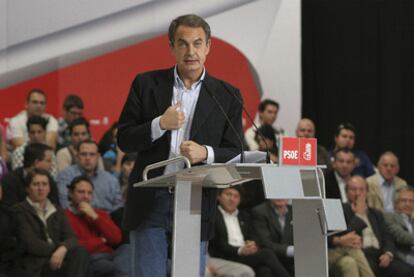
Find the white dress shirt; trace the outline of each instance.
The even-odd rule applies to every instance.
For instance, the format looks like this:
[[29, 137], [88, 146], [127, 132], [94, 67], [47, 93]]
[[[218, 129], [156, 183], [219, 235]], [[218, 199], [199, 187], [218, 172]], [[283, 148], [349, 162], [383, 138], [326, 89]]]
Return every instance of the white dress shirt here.
[[238, 215], [239, 211], [237, 210], [232, 213], [230, 213], [226, 212], [219, 204], [218, 209], [221, 213], [223, 216], [224, 221], [226, 228], [228, 236], [228, 243], [232, 246], [237, 247], [241, 247], [245, 245], [244, 237], [241, 230], [238, 218]]

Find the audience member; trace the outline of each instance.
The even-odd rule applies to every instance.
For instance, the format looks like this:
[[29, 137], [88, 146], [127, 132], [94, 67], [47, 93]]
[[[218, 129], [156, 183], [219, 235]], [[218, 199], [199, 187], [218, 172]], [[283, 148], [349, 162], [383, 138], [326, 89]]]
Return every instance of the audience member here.
[[[8, 154], [7, 147], [6, 134], [5, 130], [2, 124], [0, 122], [0, 164], [2, 160], [4, 162], [8, 161]], [[0, 168], [0, 180], [2, 175]]]
[[[104, 276], [113, 275], [118, 272], [127, 269], [129, 265], [115, 265], [115, 254], [112, 248], [121, 242], [122, 235], [120, 230], [111, 219], [108, 213], [102, 210], [91, 207], [93, 195], [93, 185], [89, 178], [85, 176], [79, 176], [74, 178], [68, 187], [68, 195], [70, 203], [70, 207], [65, 211], [71, 225], [78, 239], [81, 246], [85, 247], [90, 255], [90, 269], [94, 276]], [[128, 255], [125, 260], [128, 261]]]
[[221, 191], [218, 197], [219, 205], [215, 220], [215, 236], [210, 242], [209, 248], [211, 256], [220, 258], [245, 264], [253, 268], [257, 276], [290, 276], [273, 252], [269, 249], [263, 249], [259, 248], [252, 236], [252, 226], [248, 214], [238, 210], [240, 199], [240, 194], [238, 189], [234, 188], [228, 188]]
[[119, 176], [121, 169], [121, 162], [124, 154], [117, 145], [117, 134], [118, 130], [116, 121], [111, 127], [104, 135], [99, 144], [99, 152], [100, 152], [104, 162], [104, 167], [106, 171], [111, 172], [115, 176]]
[[326, 191], [326, 198], [342, 199], [340, 200], [344, 203], [347, 203], [346, 191], [345, 189], [347, 181], [351, 178], [351, 174], [355, 166], [355, 155], [353, 151], [348, 148], [339, 148], [334, 152], [332, 168], [326, 175], [325, 185]]
[[126, 195], [128, 186], [128, 183], [129, 177], [134, 167], [136, 158], [137, 158], [137, 154], [128, 153], [123, 156], [121, 163], [121, 173], [119, 177], [119, 181], [122, 195], [123, 195], [123, 199], [126, 199]]
[[119, 184], [117, 179], [107, 172], [98, 168], [99, 153], [97, 143], [91, 140], [80, 141], [77, 147], [77, 156], [79, 163], [68, 167], [59, 173], [57, 177], [60, 204], [61, 204], [63, 208], [69, 208], [68, 196], [67, 191], [67, 187], [76, 176], [85, 175], [89, 177], [94, 185], [93, 200], [92, 204], [94, 208], [100, 208], [110, 213], [122, 206], [122, 198]]
[[355, 127], [349, 123], [339, 124], [335, 133], [335, 148], [329, 153], [332, 159], [334, 151], [340, 148], [348, 148], [352, 149], [355, 153], [356, 158], [355, 161], [355, 167], [351, 175], [358, 175], [362, 176], [366, 178], [374, 174], [375, 174], [374, 166], [369, 158], [365, 152], [361, 150], [355, 148], [355, 142], [356, 132]]
[[[259, 127], [266, 124], [273, 126], [275, 133], [276, 137], [283, 136], [285, 135], [285, 131], [279, 127], [275, 127], [274, 124], [276, 122], [278, 113], [280, 108], [279, 103], [269, 99], [265, 99], [259, 104], [258, 109], [258, 122], [255, 124]], [[245, 135], [245, 139], [248, 146], [250, 150], [258, 150], [259, 146], [255, 140], [255, 128], [256, 127], [252, 126], [246, 130]]]
[[290, 272], [293, 277], [294, 275], [294, 261], [293, 230], [291, 222], [292, 220], [292, 208], [288, 204], [288, 199], [273, 199], [265, 202], [254, 208], [252, 212], [253, 223], [254, 231], [258, 240], [259, 247], [268, 248], [277, 256], [286, 270]]
[[81, 98], [77, 95], [72, 94], [65, 97], [63, 105], [63, 111], [62, 115], [58, 120], [58, 128], [57, 147], [58, 150], [71, 144], [71, 135], [69, 129], [70, 124], [76, 119], [82, 117], [83, 115], [84, 104]]
[[414, 276], [414, 226], [413, 222], [414, 202], [414, 189], [411, 187], [401, 187], [394, 193], [395, 207], [395, 213], [386, 213], [385, 217], [388, 229], [396, 245], [395, 257], [401, 261], [410, 265], [411, 267], [412, 276]]
[[[24, 158], [24, 153], [26, 148], [28, 144], [35, 143], [41, 143], [47, 145], [46, 140], [46, 132], [47, 120], [40, 116], [33, 116], [29, 117], [26, 124], [29, 136], [29, 140], [18, 147], [14, 150], [11, 156], [11, 162], [12, 170], [16, 169], [23, 166]], [[49, 173], [55, 178], [57, 174], [56, 165], [56, 158], [53, 152], [52, 159], [52, 165]]]
[[[296, 129], [296, 136], [299, 138], [315, 138], [316, 132], [316, 130], [315, 125], [313, 121], [307, 118], [302, 118], [298, 123]], [[323, 146], [318, 143], [317, 146], [317, 164], [320, 165], [326, 165], [329, 171], [331, 168], [331, 163], [329, 157], [328, 151]]]
[[5, 204], [2, 200], [2, 188], [0, 185], [0, 276], [31, 276], [26, 274], [21, 266], [21, 256], [23, 253], [24, 247], [22, 243], [18, 240], [16, 236], [17, 230], [17, 224], [14, 213], [11, 207]]
[[28, 140], [28, 134], [26, 125], [28, 118], [35, 115], [44, 117], [48, 120], [47, 129], [46, 140], [48, 145], [54, 149], [56, 148], [56, 141], [57, 137], [58, 125], [57, 121], [52, 115], [45, 113], [46, 109], [46, 95], [42, 90], [38, 89], [33, 89], [27, 94], [26, 105], [26, 109], [22, 111], [12, 118], [11, 118], [7, 128], [7, 139], [11, 144], [14, 149], [21, 145]]
[[[9, 205], [13, 205], [24, 200], [27, 194], [25, 187], [25, 179], [29, 172], [34, 169], [42, 169], [51, 172], [53, 151], [49, 146], [41, 143], [32, 143], [27, 146], [24, 155], [23, 167], [18, 168], [2, 179], [3, 191], [3, 201]], [[50, 192], [49, 197], [53, 204], [57, 205], [59, 204], [57, 187], [53, 179], [50, 180]]]
[[356, 233], [362, 237], [362, 249], [372, 269], [376, 276], [413, 276], [414, 273], [409, 265], [397, 259], [394, 259], [395, 249], [395, 244], [387, 229], [383, 215], [380, 210], [369, 208], [366, 201], [368, 189], [368, 185], [365, 179], [360, 176], [354, 176], [347, 182], [346, 189], [348, 203], [344, 204], [344, 210], [345, 218], [347, 223], [354, 222], [353, 226]]
[[63, 210], [57, 206], [53, 205], [47, 198], [51, 188], [50, 185], [51, 178], [46, 170], [38, 169], [34, 169], [28, 173], [26, 181], [27, 198], [16, 206], [16, 216], [18, 224], [18, 232], [19, 238], [24, 244], [26, 248], [23, 258], [22, 264], [26, 271], [32, 276], [87, 276], [88, 256], [87, 252], [84, 248], [77, 246], [76, 236], [74, 235], [67, 218]]
[[383, 211], [390, 212], [394, 212], [394, 201], [393, 197], [396, 190], [407, 185], [406, 181], [399, 177], [397, 175], [399, 171], [399, 161], [397, 156], [393, 153], [388, 151], [382, 154], [379, 159], [377, 166], [379, 172], [374, 175], [367, 178], [367, 182], [369, 187], [367, 198], [368, 206], [374, 208], [379, 209]]
[[207, 258], [207, 265], [205, 277], [254, 277], [255, 274], [252, 268], [244, 264], [230, 261], [218, 258], [208, 257]]

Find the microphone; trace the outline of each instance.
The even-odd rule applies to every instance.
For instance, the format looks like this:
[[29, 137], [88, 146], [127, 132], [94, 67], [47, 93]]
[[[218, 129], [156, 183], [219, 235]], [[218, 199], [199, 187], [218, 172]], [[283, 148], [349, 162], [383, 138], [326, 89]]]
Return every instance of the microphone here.
[[217, 105], [222, 113], [225, 117], [225, 118], [232, 130], [236, 135], [239, 141], [241, 148], [240, 158], [240, 162], [243, 163], [245, 162], [244, 147], [243, 139], [241, 138], [241, 134], [239, 134], [237, 130], [227, 115], [219, 101], [217, 99], [215, 95], [209, 88], [203, 79], [202, 82], [208, 93], [210, 95]]
[[235, 93], [231, 91], [230, 90], [224, 82], [225, 81], [219, 80], [223, 88], [236, 99], [241, 105], [243, 110], [254, 127], [256, 132], [263, 140], [266, 146], [266, 163], [270, 164], [270, 154], [269, 147], [263, 135], [259, 130], [257, 126], [251, 116], [245, 108], [243, 104], [243, 101], [238, 97], [237, 97]]

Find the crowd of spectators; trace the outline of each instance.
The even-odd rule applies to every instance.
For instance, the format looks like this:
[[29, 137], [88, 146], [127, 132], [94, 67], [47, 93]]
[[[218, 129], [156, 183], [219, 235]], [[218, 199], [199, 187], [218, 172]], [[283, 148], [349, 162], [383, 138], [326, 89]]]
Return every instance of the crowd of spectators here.
[[[117, 146], [116, 138], [117, 128], [116, 123], [106, 132], [100, 142], [96, 142], [89, 128], [88, 120], [83, 117], [84, 103], [78, 95], [68, 95], [64, 101], [61, 118], [56, 119], [46, 112], [47, 102], [45, 93], [39, 89], [33, 89], [27, 95], [26, 108], [10, 120], [7, 129], [0, 126], [0, 276], [130, 276], [130, 253], [128, 232], [122, 228], [122, 214], [128, 186], [128, 180], [138, 153], [123, 153]], [[389, 151], [383, 153], [375, 167], [364, 151], [355, 147], [356, 129], [349, 123], [339, 124], [334, 136], [334, 147], [329, 151], [320, 144], [317, 148], [317, 163], [324, 166], [326, 197], [341, 199], [348, 229], [329, 238], [328, 261], [331, 276], [414, 276], [414, 191], [399, 175], [399, 163], [397, 155]], [[215, 225], [215, 237], [210, 241], [206, 272], [206, 276], [294, 276], [294, 244], [292, 218], [292, 207], [288, 199], [266, 199], [262, 184], [257, 180], [219, 191]], [[245, 130], [245, 141], [250, 150], [268, 151], [272, 162], [278, 164], [278, 139], [288, 134], [276, 123], [280, 104], [266, 98], [259, 105], [256, 126]], [[301, 138], [312, 138], [316, 136], [316, 128], [311, 119], [303, 118], [298, 122], [295, 135]]]

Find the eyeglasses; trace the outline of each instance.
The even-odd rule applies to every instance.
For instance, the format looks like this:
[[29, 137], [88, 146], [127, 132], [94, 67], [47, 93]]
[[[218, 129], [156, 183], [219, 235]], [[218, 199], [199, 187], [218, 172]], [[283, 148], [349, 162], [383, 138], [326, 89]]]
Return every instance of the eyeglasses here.
[[98, 153], [92, 152], [81, 152], [80, 151], [79, 156], [84, 157], [88, 157], [86, 156], [93, 157], [94, 157], [98, 155]]

